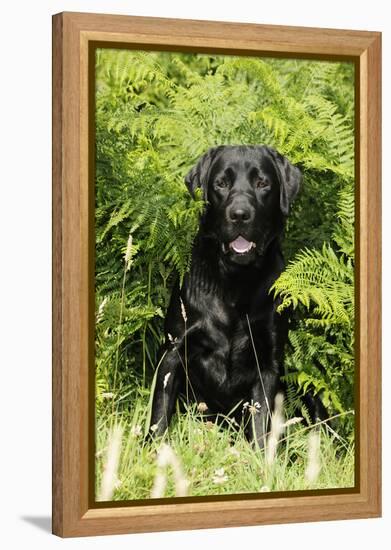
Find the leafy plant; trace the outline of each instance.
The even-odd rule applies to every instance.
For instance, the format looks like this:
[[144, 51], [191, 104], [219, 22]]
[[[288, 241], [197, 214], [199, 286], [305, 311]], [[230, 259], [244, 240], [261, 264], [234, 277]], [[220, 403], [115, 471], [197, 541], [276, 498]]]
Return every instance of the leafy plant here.
[[[289, 335], [292, 351], [288, 356], [285, 380], [290, 384], [294, 384], [303, 392], [311, 389], [317, 394], [321, 394], [324, 404], [338, 412], [342, 413], [353, 408], [354, 352], [354, 198], [351, 190], [344, 190], [339, 195], [338, 222], [336, 223], [331, 243], [324, 243], [321, 249], [304, 249], [296, 256], [273, 286], [274, 293], [282, 298], [279, 311], [290, 308], [300, 312], [299, 320]], [[350, 431], [353, 427], [351, 418], [344, 417]]]
[[[281, 310], [289, 307], [294, 310], [295, 320], [290, 332], [290, 347], [287, 351], [286, 373], [291, 401], [308, 386], [318, 393], [333, 412], [346, 412], [353, 407], [354, 267], [354, 175], [353, 64], [339, 63], [102, 49], [96, 52], [96, 332], [97, 412], [101, 418], [114, 411], [123, 412], [131, 408], [138, 398], [147, 398], [162, 338], [162, 324], [174, 277], [183, 277], [189, 266], [191, 247], [203, 205], [201, 196], [191, 199], [183, 183], [184, 175], [208, 147], [223, 144], [269, 144], [302, 168], [304, 176], [303, 187], [288, 219], [284, 248], [289, 265], [273, 288], [281, 300]], [[352, 418], [345, 414], [342, 428], [352, 434]], [[130, 270], [125, 260], [130, 235], [132, 248]]]

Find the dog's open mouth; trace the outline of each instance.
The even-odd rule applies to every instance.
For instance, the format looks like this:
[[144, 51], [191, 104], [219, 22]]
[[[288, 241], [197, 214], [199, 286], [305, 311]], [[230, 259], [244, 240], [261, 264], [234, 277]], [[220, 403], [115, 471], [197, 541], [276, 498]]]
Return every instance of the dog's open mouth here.
[[235, 240], [229, 243], [229, 248], [238, 254], [245, 254], [249, 252], [254, 248], [257, 246], [254, 242], [246, 240], [245, 238], [239, 235]]

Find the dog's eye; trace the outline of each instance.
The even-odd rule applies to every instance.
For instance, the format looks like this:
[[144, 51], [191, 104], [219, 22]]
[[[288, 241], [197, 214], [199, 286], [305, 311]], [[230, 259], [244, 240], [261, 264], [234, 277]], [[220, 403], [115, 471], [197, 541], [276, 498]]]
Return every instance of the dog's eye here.
[[270, 187], [269, 181], [265, 178], [261, 177], [262, 178], [258, 178], [255, 183], [255, 187], [258, 189], [265, 189]]
[[219, 180], [218, 179], [215, 183], [215, 186], [218, 188], [223, 189], [227, 187], [228, 187], [229, 184], [227, 180], [223, 179]]

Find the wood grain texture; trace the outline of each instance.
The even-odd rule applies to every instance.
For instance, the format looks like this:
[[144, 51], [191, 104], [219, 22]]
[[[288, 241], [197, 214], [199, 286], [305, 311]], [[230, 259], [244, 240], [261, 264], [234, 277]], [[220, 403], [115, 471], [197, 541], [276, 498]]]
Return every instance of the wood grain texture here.
[[[360, 366], [363, 379], [359, 390], [367, 393], [360, 398], [361, 422], [366, 416], [366, 424], [361, 426], [360, 432], [362, 453], [366, 449], [365, 460], [361, 460], [361, 479], [368, 484], [367, 491], [368, 499], [380, 512], [381, 508], [381, 38], [371, 44], [362, 56], [363, 77], [361, 112], [363, 126], [361, 135], [365, 133], [365, 141], [361, 145], [361, 165], [364, 172], [360, 181], [361, 189], [366, 188], [365, 202], [363, 199], [363, 214], [360, 227], [365, 227], [366, 241], [362, 244], [366, 246], [365, 256], [360, 258], [360, 268], [367, 278], [362, 293], [362, 298], [366, 303], [366, 315], [361, 317], [361, 331], [366, 334], [365, 361], [360, 358]], [[360, 348], [360, 353], [364, 354], [364, 350]]]
[[[380, 33], [241, 24], [68, 13], [53, 17], [53, 532], [60, 536], [73, 536], [219, 527], [273, 523], [372, 517], [380, 515], [381, 486], [380, 395], [380, 192], [381, 186], [380, 159], [380, 95]], [[190, 49], [258, 54], [318, 57], [338, 55], [356, 61], [359, 72], [359, 120], [357, 126], [359, 193], [359, 238], [356, 243], [359, 266], [356, 271], [358, 288], [359, 324], [359, 485], [357, 492], [333, 494], [308, 494], [250, 499], [175, 503], [99, 508], [90, 505], [88, 480], [90, 473], [91, 432], [88, 401], [91, 397], [89, 359], [93, 342], [89, 321], [93, 305], [89, 267], [94, 248], [89, 240], [91, 190], [88, 158], [94, 145], [89, 139], [88, 98], [88, 53], [91, 40], [139, 48]]]
[[351, 30], [319, 29], [307, 27], [295, 27], [206, 21], [108, 15], [65, 12], [63, 15], [82, 31], [87, 32], [90, 40], [97, 40], [169, 45], [186, 46], [196, 48], [220, 48], [225, 49], [272, 52], [283, 52], [289, 54], [319, 54], [356, 56], [361, 54], [371, 40], [375, 39], [378, 33]]
[[52, 436], [53, 446], [52, 475], [52, 527], [54, 532], [61, 534], [63, 491], [63, 475], [64, 469], [62, 445], [62, 354], [62, 194], [62, 58], [62, 18], [54, 18], [53, 23], [53, 52], [52, 57], [53, 69], [52, 134], [53, 145], [52, 164], [52, 244], [53, 248], [52, 265], [52, 321], [53, 325], [52, 340]]

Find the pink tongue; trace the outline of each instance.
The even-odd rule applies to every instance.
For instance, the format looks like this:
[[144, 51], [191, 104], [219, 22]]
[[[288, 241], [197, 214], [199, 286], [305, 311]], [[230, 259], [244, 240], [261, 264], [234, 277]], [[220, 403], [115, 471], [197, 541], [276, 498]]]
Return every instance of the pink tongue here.
[[230, 243], [230, 245], [236, 253], [243, 253], [248, 251], [251, 247], [251, 243], [245, 239], [241, 236], [240, 236]]

